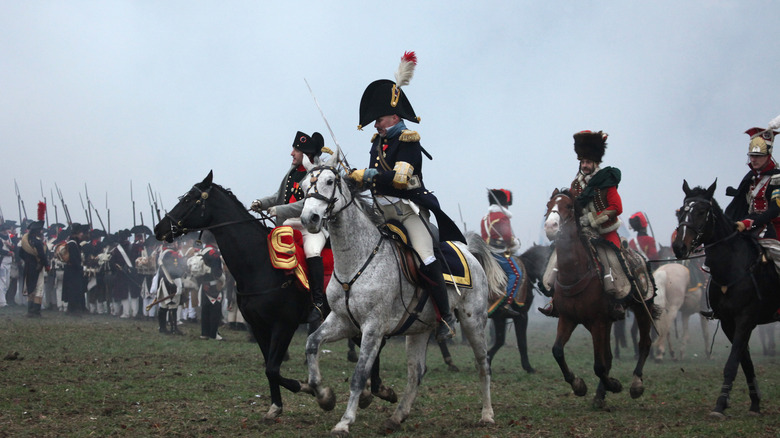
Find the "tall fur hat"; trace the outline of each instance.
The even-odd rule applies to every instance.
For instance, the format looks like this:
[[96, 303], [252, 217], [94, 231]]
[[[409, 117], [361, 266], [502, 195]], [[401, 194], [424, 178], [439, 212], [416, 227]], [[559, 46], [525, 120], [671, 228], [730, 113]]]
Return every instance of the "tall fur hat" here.
[[323, 152], [324, 142], [324, 138], [319, 132], [315, 132], [310, 136], [298, 130], [293, 142], [292, 147], [310, 156], [319, 156]]
[[577, 156], [578, 160], [588, 159], [597, 163], [601, 163], [607, 144], [606, 142], [608, 134], [601, 132], [603, 131], [594, 132], [587, 130], [574, 133], [574, 149]]
[[418, 124], [421, 120], [415, 113], [409, 101], [401, 87], [408, 85], [413, 75], [417, 60], [415, 52], [405, 52], [401, 59], [398, 69], [395, 74], [396, 82], [384, 79], [375, 81], [368, 85], [362, 96], [359, 109], [359, 122], [358, 129], [360, 130], [378, 118], [388, 115], [397, 115], [401, 118]]
[[755, 155], [760, 156], [772, 154], [773, 143], [774, 137], [780, 133], [774, 130], [780, 129], [780, 115], [770, 122], [767, 129], [755, 127], [749, 129], [744, 132], [750, 136], [748, 155]]
[[502, 206], [507, 207], [511, 205], [513, 200], [511, 191], [504, 189], [490, 189], [488, 195], [489, 205], [498, 204]]

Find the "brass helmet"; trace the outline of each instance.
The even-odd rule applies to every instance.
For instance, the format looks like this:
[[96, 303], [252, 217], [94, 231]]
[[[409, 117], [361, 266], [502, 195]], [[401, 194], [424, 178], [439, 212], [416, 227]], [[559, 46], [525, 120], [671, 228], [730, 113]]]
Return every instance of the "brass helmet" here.
[[780, 133], [774, 130], [780, 129], [780, 116], [778, 116], [769, 123], [769, 127], [765, 129], [756, 127], [751, 128], [744, 132], [750, 136], [748, 155], [754, 155], [758, 156], [771, 155], [773, 145], [774, 137]]

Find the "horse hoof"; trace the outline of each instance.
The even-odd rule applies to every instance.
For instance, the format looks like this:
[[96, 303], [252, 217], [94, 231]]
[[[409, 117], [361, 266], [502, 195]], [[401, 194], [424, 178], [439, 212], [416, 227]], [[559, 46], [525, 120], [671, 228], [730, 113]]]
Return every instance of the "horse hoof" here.
[[710, 418], [723, 419], [727, 418], [726, 417], [726, 415], [724, 413], [716, 411], [712, 411], [709, 415]]
[[308, 383], [300, 381], [300, 390], [298, 391], [311, 395], [316, 396], [316, 393]]
[[347, 358], [349, 362], [356, 363], [358, 362], [358, 355], [355, 350], [350, 350], [349, 352], [348, 350]]
[[608, 384], [606, 387], [607, 390], [613, 393], [618, 393], [622, 391], [622, 385], [619, 380], [611, 377], [609, 378], [608, 379]]
[[641, 381], [638, 384], [634, 383], [630, 388], [630, 395], [632, 399], [636, 399], [642, 396], [644, 392], [644, 387]]
[[448, 370], [451, 372], [458, 372], [460, 371], [458, 367], [454, 364], [448, 364]]
[[390, 403], [395, 403], [399, 400], [394, 390], [391, 388], [381, 385], [379, 390], [374, 395]]
[[571, 385], [575, 395], [581, 397], [586, 395], [587, 393], [587, 386], [582, 378], [576, 378], [575, 379]]
[[360, 409], [365, 409], [370, 406], [373, 400], [373, 396], [369, 391], [363, 390], [365, 391], [362, 391], [359, 397], [359, 401], [358, 405]]
[[272, 424], [276, 423], [278, 418], [283, 413], [283, 407], [272, 404], [268, 412], [264, 415], [263, 420], [265, 424]]
[[330, 411], [334, 409], [336, 404], [336, 398], [332, 389], [329, 387], [322, 390], [322, 395], [317, 397], [317, 401], [321, 409], [326, 411]]
[[349, 435], [349, 430], [347, 429], [343, 429], [336, 427], [330, 431], [332, 436], [341, 437], [348, 437]]
[[393, 433], [401, 429], [401, 423], [394, 420], [391, 418], [385, 421], [380, 432], [385, 435]]
[[528, 368], [524, 368], [525, 371], [529, 374], [535, 374], [536, 372], [536, 370], [534, 368], [530, 367]]
[[594, 409], [602, 410], [606, 408], [606, 403], [605, 399], [598, 397], [594, 397], [593, 400], [592, 405]]
[[748, 413], [748, 416], [757, 417], [763, 416], [762, 415], [760, 411], [758, 411], [750, 410]]

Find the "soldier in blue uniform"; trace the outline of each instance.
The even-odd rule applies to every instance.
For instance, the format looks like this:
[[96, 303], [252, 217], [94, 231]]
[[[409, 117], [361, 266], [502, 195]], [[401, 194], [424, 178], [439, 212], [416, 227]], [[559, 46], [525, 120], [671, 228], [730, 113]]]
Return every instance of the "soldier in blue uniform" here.
[[404, 120], [416, 123], [420, 122], [401, 87], [407, 84], [411, 78], [417, 60], [414, 52], [406, 52], [403, 57], [396, 76], [396, 82], [388, 80], [377, 80], [368, 85], [361, 99], [359, 113], [359, 129], [373, 122], [378, 134], [373, 135], [368, 168], [352, 171], [349, 177], [372, 191], [378, 205], [386, 219], [396, 219], [405, 226], [411, 243], [421, 259], [420, 271], [430, 282], [428, 289], [441, 315], [441, 321], [436, 332], [437, 341], [450, 338], [455, 334], [454, 327], [455, 320], [450, 310], [446, 285], [443, 278], [442, 263], [434, 254], [432, 236], [429, 220], [430, 213], [434, 214], [438, 227], [440, 241], [466, 241], [458, 227], [441, 209], [437, 198], [424, 186], [422, 170], [422, 155], [431, 156], [421, 147], [419, 134], [406, 128]]

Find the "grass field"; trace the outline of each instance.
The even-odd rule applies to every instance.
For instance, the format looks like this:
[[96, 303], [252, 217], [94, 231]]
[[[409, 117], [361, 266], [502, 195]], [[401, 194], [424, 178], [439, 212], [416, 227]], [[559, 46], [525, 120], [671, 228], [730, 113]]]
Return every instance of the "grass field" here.
[[[353, 364], [346, 361], [346, 341], [325, 345], [320, 359], [325, 381], [336, 391], [338, 402], [335, 411], [322, 412], [311, 396], [284, 392], [285, 411], [279, 422], [268, 426], [261, 421], [270, 403], [259, 347], [248, 342], [246, 332], [221, 330], [226, 342], [198, 340], [199, 325], [183, 325], [184, 336], [159, 335], [155, 321], [122, 320], [105, 316], [72, 317], [45, 310], [41, 319], [25, 318], [22, 307], [0, 308], [0, 437], [99, 436], [327, 436], [345, 410]], [[514, 341], [499, 352], [493, 364], [492, 394], [496, 425], [478, 426], [481, 405], [470, 348], [456, 341], [450, 348], [460, 372], [449, 372], [434, 344], [429, 348], [428, 370], [409, 419], [394, 436], [407, 437], [629, 436], [634, 437], [682, 436], [715, 436], [780, 437], [780, 375], [777, 358], [763, 356], [757, 332], [751, 344], [763, 396], [762, 417], [748, 416], [749, 398], [741, 370], [734, 386], [727, 420], [714, 420], [708, 417], [720, 387], [723, 366], [730, 347], [720, 331], [715, 337], [714, 359], [704, 360], [704, 348], [700, 333], [693, 333], [685, 361], [648, 362], [645, 368], [645, 395], [633, 401], [627, 391], [634, 363], [630, 353], [623, 349], [623, 358], [614, 361], [612, 375], [624, 383], [623, 393], [607, 395], [608, 410], [596, 411], [590, 405], [597, 381], [592, 372], [592, 350], [588, 332], [578, 327], [566, 350], [570, 367], [588, 383], [589, 394], [577, 398], [565, 382], [550, 352], [555, 333], [555, 320], [538, 317], [530, 321], [530, 355], [537, 374], [527, 374], [521, 369]], [[390, 340], [382, 355], [382, 378], [400, 394], [405, 384], [405, 359], [402, 342]], [[357, 437], [377, 435], [384, 420], [390, 416], [395, 406], [376, 399], [370, 407], [360, 411], [351, 431]], [[305, 332], [300, 330], [291, 347], [291, 360], [284, 364], [283, 375], [303, 380], [308, 374], [303, 364]]]

